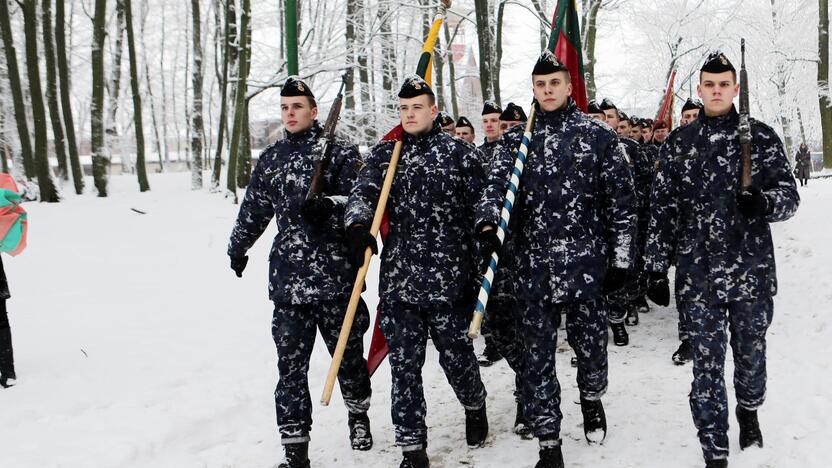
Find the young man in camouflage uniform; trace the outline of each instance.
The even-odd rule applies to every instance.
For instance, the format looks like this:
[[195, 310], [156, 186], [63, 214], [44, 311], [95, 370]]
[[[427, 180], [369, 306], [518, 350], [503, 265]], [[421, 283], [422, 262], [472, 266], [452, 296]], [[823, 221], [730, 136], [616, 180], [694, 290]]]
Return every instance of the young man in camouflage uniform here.
[[[619, 140], [611, 129], [580, 112], [570, 97], [571, 85], [568, 70], [548, 51], [544, 51], [532, 72], [533, 92], [539, 109], [512, 218], [517, 218], [511, 234], [514, 240], [518, 305], [521, 314], [525, 356], [524, 393], [525, 413], [540, 444], [540, 458], [536, 468], [562, 467], [560, 389], [554, 365], [558, 327], [561, 315], [565, 313], [568, 339], [578, 358], [578, 380], [586, 439], [591, 443], [599, 443], [606, 434], [606, 420], [601, 399], [607, 388], [607, 305], [603, 293], [623, 286], [633, 259], [635, 221], [633, 184]], [[493, 162], [488, 184], [479, 204], [476, 226], [483, 258], [487, 258], [499, 244], [496, 233], [508, 181], [514, 166], [516, 147], [499, 150]]]
[[475, 140], [475, 131], [473, 126], [467, 117], [463, 116], [460, 116], [456, 123], [455, 136], [469, 143], [473, 144]]
[[[348, 193], [352, 186], [360, 160], [357, 146], [339, 139], [332, 148], [331, 161], [325, 175], [325, 192], [323, 197], [305, 201], [314, 170], [314, 152], [322, 131], [316, 120], [317, 106], [311, 90], [303, 81], [290, 77], [281, 90], [281, 112], [287, 137], [276, 142], [262, 152], [243, 201], [228, 246], [231, 267], [240, 278], [248, 260], [246, 253], [275, 218], [277, 233], [271, 250], [269, 295], [275, 305], [272, 326], [273, 337], [277, 348], [279, 379], [275, 392], [276, 418], [287, 458], [280, 468], [309, 468], [308, 445], [312, 423], [312, 408], [307, 379], [310, 358], [318, 328], [330, 353], [334, 351], [354, 279], [356, 266], [349, 261], [341, 220]], [[369, 450], [373, 443], [367, 413], [370, 404], [371, 388], [363, 348], [362, 336], [369, 327], [369, 313], [362, 301], [359, 306], [339, 374], [340, 388], [347, 408], [352, 448], [358, 450]]]
[[696, 120], [698, 117], [701, 107], [701, 103], [690, 98], [688, 98], [682, 107], [680, 121], [680, 125], [685, 125]]
[[524, 109], [510, 101], [499, 117], [500, 129], [501, 134], [513, 127], [521, 124], [525, 125], [527, 118]]
[[766, 395], [766, 332], [773, 316], [773, 298], [777, 289], [774, 254], [769, 223], [789, 219], [798, 208], [799, 198], [781, 141], [772, 128], [758, 121], [751, 120], [752, 184], [745, 192], [740, 189], [741, 155], [738, 127], [739, 117], [732, 103], [739, 91], [734, 67], [722, 53], [714, 52], [701, 68], [698, 92], [705, 105], [697, 120], [674, 130], [662, 147], [651, 202], [651, 215], [645, 267], [650, 273], [650, 297], [657, 303], [669, 303], [668, 270], [672, 263], [676, 265], [675, 290], [676, 302], [688, 330], [693, 352], [693, 381], [690, 394], [690, 407], [708, 468], [727, 467], [729, 411], [724, 378], [724, 367], [729, 329], [735, 369], [734, 376], [741, 449], [764, 444], [756, 413]]
[[[471, 230], [476, 204], [483, 184], [482, 157], [474, 146], [444, 133], [434, 120], [437, 110], [433, 92], [424, 80], [415, 75], [405, 80], [399, 94], [401, 123], [404, 131], [402, 151], [387, 203], [390, 230], [381, 257], [379, 296], [383, 305], [380, 326], [388, 344], [392, 378], [391, 410], [396, 442], [403, 450], [402, 467], [429, 467], [427, 452], [426, 404], [422, 384], [426, 339], [429, 334], [439, 354], [439, 362], [459, 401], [465, 409], [467, 444], [472, 447], [484, 444], [488, 431], [485, 402], [486, 391], [481, 379], [472, 344], [465, 334], [475, 302], [477, 262]], [[345, 216], [351, 255], [362, 260], [367, 247], [376, 252], [376, 242], [369, 229], [394, 146], [394, 142], [382, 142], [373, 148], [350, 196]]]

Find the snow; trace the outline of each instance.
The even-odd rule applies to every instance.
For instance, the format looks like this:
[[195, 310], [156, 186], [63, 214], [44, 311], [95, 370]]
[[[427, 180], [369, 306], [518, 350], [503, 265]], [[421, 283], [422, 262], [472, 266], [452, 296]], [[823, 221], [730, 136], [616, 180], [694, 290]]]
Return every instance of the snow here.
[[[266, 294], [268, 248], [274, 231], [267, 232], [250, 253], [251, 260], [241, 280], [229, 269], [224, 249], [238, 208], [216, 194], [188, 190], [190, 173], [152, 174], [151, 192], [140, 194], [133, 176], [112, 177], [110, 199], [70, 195], [60, 204], [29, 203], [30, 235], [28, 249], [17, 258], [4, 258], [13, 297], [8, 303], [15, 346], [19, 385], [0, 392], [0, 467], [83, 467], [275, 467], [283, 457], [274, 422], [273, 395], [277, 360], [270, 334], [271, 309]], [[832, 201], [832, 180], [818, 179], [801, 189], [802, 206], [793, 220], [773, 225], [780, 280], [774, 322], [769, 332], [769, 399], [760, 414], [766, 448], [740, 453], [733, 417], [731, 435], [731, 467], [829, 467], [823, 448], [830, 437], [832, 372], [827, 348], [832, 339], [832, 263], [825, 216]], [[610, 388], [604, 400], [610, 430], [602, 446], [588, 447], [583, 436], [574, 371], [568, 364], [571, 353], [562, 343], [557, 361], [563, 387], [563, 440], [565, 461], [572, 467], [695, 467], [704, 465], [687, 404], [691, 366], [672, 366], [670, 357], [677, 345], [675, 311], [655, 308], [631, 331], [630, 347], [610, 347]], [[484, 369], [491, 433], [485, 448], [468, 449], [464, 441], [464, 415], [438, 365], [437, 354], [430, 345], [424, 375], [428, 403], [429, 453], [433, 467], [532, 467], [537, 460], [537, 442], [522, 440], [511, 432], [514, 418], [513, 377], [504, 361]], [[315, 410], [310, 452], [314, 466], [387, 468], [399, 465], [399, 450], [394, 446], [389, 404], [390, 368], [384, 363], [375, 377], [371, 417], [376, 446], [369, 452], [352, 452], [347, 441], [346, 412], [337, 390], [330, 407], [317, 404], [330, 361], [320, 339], [313, 355], [309, 379]], [[373, 310], [377, 301], [374, 266], [366, 297]]]

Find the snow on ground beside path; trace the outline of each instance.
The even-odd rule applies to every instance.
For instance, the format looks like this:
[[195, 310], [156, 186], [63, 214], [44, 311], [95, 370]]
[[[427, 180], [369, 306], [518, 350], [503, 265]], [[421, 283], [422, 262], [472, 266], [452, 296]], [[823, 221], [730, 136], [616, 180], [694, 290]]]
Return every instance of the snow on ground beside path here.
[[[254, 248], [242, 281], [229, 269], [224, 247], [238, 208], [215, 194], [189, 191], [189, 173], [153, 175], [151, 193], [139, 194], [132, 176], [113, 177], [111, 198], [71, 195], [58, 205], [30, 203], [30, 247], [18, 258], [4, 258], [13, 297], [8, 301], [19, 377], [18, 386], [0, 392], [0, 467], [28, 468], [73, 467], [275, 467], [283, 456], [274, 425], [273, 390], [276, 379], [276, 358], [270, 334], [271, 308], [266, 296], [267, 257], [273, 231], [269, 230]], [[803, 203], [793, 220], [773, 225], [780, 282], [774, 322], [769, 332], [769, 398], [760, 415], [766, 448], [739, 453], [736, 426], [732, 416], [731, 467], [829, 467], [823, 448], [832, 435], [830, 428], [832, 373], [827, 347], [832, 340], [832, 255], [828, 246], [828, 207], [832, 205], [832, 180], [813, 180], [801, 192]], [[568, 467], [695, 467], [703, 465], [687, 403], [691, 366], [674, 367], [669, 360], [677, 345], [675, 311], [654, 308], [631, 333], [631, 347], [610, 347], [610, 389], [604, 400], [610, 428], [605, 445], [591, 448], [584, 443], [574, 370], [567, 364], [572, 353], [563, 345], [557, 361], [563, 387], [563, 444]], [[503, 361], [484, 370], [491, 430], [487, 447], [470, 451], [464, 444], [464, 415], [439, 367], [436, 351], [430, 348], [424, 370], [432, 467], [532, 467], [537, 459], [537, 441], [523, 441], [509, 431], [514, 420], [513, 376]], [[337, 390], [330, 408], [317, 404], [330, 361], [320, 339], [313, 355], [309, 377], [315, 412], [310, 452], [314, 466], [389, 468], [397, 466], [401, 455], [395, 446], [389, 408], [390, 375], [387, 363], [375, 375], [371, 417], [376, 444], [372, 452], [352, 453], [347, 442], [346, 413]], [[365, 295], [372, 310], [377, 302], [374, 279]]]

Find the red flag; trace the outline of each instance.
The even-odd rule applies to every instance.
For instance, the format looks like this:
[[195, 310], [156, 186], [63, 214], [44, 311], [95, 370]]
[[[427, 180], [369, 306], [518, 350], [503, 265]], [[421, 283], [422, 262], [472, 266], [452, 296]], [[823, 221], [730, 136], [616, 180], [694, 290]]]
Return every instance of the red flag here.
[[572, 87], [571, 97], [582, 111], [586, 112], [588, 103], [582, 56], [581, 34], [576, 5], [574, 0], [558, 0], [552, 25], [552, 29], [549, 40], [548, 49], [554, 52], [556, 56], [569, 70]]
[[666, 122], [668, 130], [672, 130], [673, 118], [673, 110], [675, 98], [675, 94], [673, 92], [673, 87], [677, 70], [673, 70], [669, 80], [667, 89], [660, 109], [657, 115], [654, 126], [659, 122]]

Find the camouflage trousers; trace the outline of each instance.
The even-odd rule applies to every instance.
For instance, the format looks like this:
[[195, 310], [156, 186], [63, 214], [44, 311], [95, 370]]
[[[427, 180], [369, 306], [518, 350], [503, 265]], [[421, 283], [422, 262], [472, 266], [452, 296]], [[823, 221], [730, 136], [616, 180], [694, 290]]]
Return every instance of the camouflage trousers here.
[[506, 360], [510, 367], [515, 373], [515, 397], [519, 402], [522, 389], [522, 377], [525, 367], [523, 343], [519, 332], [520, 322], [517, 302], [506, 299], [494, 299], [489, 301], [485, 320], [482, 327], [483, 335], [490, 337], [499, 352]]
[[524, 413], [532, 426], [534, 435], [539, 438], [559, 438], [562, 416], [560, 408], [560, 385], [556, 374], [555, 361], [557, 335], [561, 314], [565, 315], [566, 322], [567, 340], [576, 354], [578, 362], [577, 382], [582, 399], [599, 400], [606, 391], [608, 373], [607, 350], [608, 335], [607, 326], [608, 307], [605, 299], [599, 298], [591, 301], [571, 303], [555, 304], [540, 301], [520, 303], [522, 315], [522, 335], [524, 346], [526, 367], [523, 382]]
[[454, 305], [446, 303], [418, 305], [396, 302], [385, 303], [381, 313], [380, 326], [388, 344], [392, 378], [391, 413], [394, 426], [396, 443], [405, 451], [423, 449], [427, 444], [426, 405], [423, 388], [422, 369], [425, 359], [428, 334], [439, 353], [439, 363], [459, 402], [467, 409], [479, 409], [485, 404], [486, 391], [481, 379], [472, 343], [466, 335], [473, 304], [466, 302]]
[[[308, 441], [312, 425], [312, 406], [307, 377], [310, 359], [316, 338], [316, 327], [320, 332], [330, 354], [335, 350], [348, 300], [344, 299], [304, 304], [275, 303], [272, 325], [272, 333], [277, 350], [279, 378], [275, 392], [276, 419], [283, 445]], [[370, 405], [371, 388], [366, 361], [363, 356], [363, 336], [369, 326], [369, 314], [363, 299], [359, 304], [338, 376], [341, 393], [348, 411], [354, 413], [366, 412]]]
[[689, 397], [692, 414], [705, 459], [727, 458], [729, 451], [728, 435], [729, 415], [727, 395], [724, 379], [724, 368], [729, 332], [734, 364], [734, 385], [738, 404], [746, 409], [755, 410], [763, 404], [766, 392], [766, 332], [772, 320], [773, 304], [771, 296], [752, 301], [728, 303], [714, 306], [693, 302], [680, 302], [693, 350], [693, 380]]

